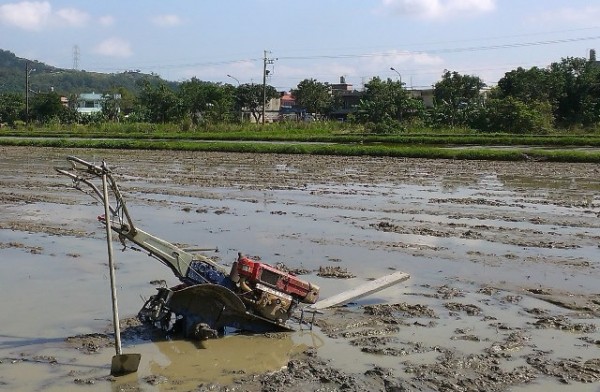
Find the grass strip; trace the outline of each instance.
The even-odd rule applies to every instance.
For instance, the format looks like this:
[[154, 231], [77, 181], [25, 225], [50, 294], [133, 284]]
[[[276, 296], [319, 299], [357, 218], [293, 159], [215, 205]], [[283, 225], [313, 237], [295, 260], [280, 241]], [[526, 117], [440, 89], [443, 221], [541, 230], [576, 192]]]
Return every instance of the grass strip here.
[[7, 137], [38, 138], [48, 138], [121, 139], [183, 141], [246, 141], [259, 142], [263, 141], [284, 142], [345, 143], [404, 145], [446, 146], [533, 146], [564, 147], [600, 147], [600, 135], [595, 134], [587, 135], [578, 134], [556, 135], [473, 134], [440, 133], [436, 134], [418, 134], [412, 133], [388, 135], [380, 135], [353, 133], [336, 133], [326, 130], [319, 132], [312, 129], [291, 131], [274, 129], [270, 132], [262, 131], [253, 128], [246, 130], [239, 130], [223, 132], [185, 132], [154, 130], [126, 132], [112, 129], [108, 131], [103, 130], [53, 131], [41, 129], [11, 130], [13, 129], [0, 130], [0, 136]]
[[72, 139], [68, 138], [52, 139], [25, 139], [1, 138], [0, 145], [8, 146], [22, 146], [68, 148], [128, 149], [151, 150], [209, 151], [251, 153], [305, 154], [324, 155], [392, 157], [467, 160], [519, 161], [581, 162], [600, 163], [600, 152], [575, 150], [548, 150], [526, 148], [522, 149], [501, 149], [474, 147], [456, 149], [417, 145], [402, 145], [328, 144], [276, 143], [214, 142], [179, 141], [160, 140], [160, 141], [121, 139]]

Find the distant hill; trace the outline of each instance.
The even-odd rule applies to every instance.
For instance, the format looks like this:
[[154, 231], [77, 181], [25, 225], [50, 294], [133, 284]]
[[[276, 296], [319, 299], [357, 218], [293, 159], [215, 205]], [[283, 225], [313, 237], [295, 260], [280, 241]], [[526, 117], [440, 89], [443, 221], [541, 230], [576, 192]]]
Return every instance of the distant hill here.
[[122, 87], [134, 93], [139, 91], [141, 81], [148, 80], [155, 82], [161, 81], [173, 87], [177, 86], [177, 82], [168, 82], [155, 75], [146, 74], [136, 71], [129, 71], [121, 73], [101, 73], [57, 68], [38, 61], [19, 58], [12, 52], [0, 49], [0, 94], [10, 92], [25, 93], [25, 81], [26, 63], [29, 62], [29, 69], [34, 69], [30, 74], [29, 82], [30, 90], [37, 92], [45, 92], [54, 91], [59, 94], [67, 96], [84, 92], [92, 92], [103, 93], [112, 91]]

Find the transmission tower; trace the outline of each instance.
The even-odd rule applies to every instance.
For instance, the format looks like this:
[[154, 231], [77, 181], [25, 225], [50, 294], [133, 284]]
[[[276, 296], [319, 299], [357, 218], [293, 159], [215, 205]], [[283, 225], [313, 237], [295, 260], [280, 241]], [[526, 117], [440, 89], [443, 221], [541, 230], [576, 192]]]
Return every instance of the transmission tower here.
[[78, 45], [74, 45], [73, 48], [73, 70], [78, 70], [79, 68], [80, 50]]

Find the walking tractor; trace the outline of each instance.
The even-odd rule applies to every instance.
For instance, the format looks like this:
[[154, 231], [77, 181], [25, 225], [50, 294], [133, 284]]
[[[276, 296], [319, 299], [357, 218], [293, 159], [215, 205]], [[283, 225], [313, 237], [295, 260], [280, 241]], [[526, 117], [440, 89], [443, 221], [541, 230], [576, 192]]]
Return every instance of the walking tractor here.
[[[393, 274], [323, 301], [323, 306], [319, 306], [319, 287], [292, 274], [281, 271], [269, 265], [240, 254], [229, 270], [204, 255], [182, 249], [137, 227], [134, 222], [112, 172], [105, 163], [97, 165], [76, 157], [71, 156], [66, 158], [70, 165], [69, 169], [55, 168], [59, 173], [71, 178], [74, 187], [89, 194], [103, 204], [108, 203], [105, 214], [98, 217], [101, 222], [111, 227], [125, 247], [135, 248], [128, 243], [136, 245], [171, 269], [182, 284], [170, 288], [162, 287], [146, 301], [139, 313], [141, 319], [167, 330], [180, 327], [186, 337], [202, 339], [220, 336], [227, 328], [254, 333], [274, 331], [291, 331], [288, 321], [297, 310], [316, 312], [320, 309], [372, 293], [408, 278], [408, 274], [402, 273]], [[111, 196], [105, 199], [98, 184], [104, 177]]]

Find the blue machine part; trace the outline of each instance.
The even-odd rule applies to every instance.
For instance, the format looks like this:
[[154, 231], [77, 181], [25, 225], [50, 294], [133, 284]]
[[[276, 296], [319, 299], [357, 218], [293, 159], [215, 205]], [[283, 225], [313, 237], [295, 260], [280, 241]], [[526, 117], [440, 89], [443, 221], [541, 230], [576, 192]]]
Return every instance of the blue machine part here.
[[228, 288], [232, 288], [233, 284], [228, 275], [227, 275], [208, 264], [201, 261], [192, 261], [188, 270], [186, 278], [192, 282], [190, 283], [197, 284], [208, 283], [217, 284]]

